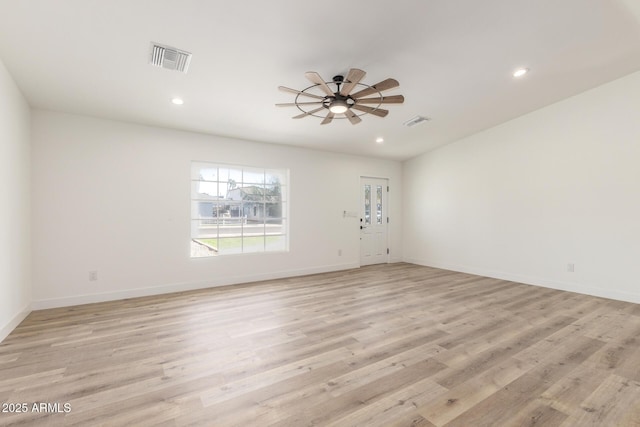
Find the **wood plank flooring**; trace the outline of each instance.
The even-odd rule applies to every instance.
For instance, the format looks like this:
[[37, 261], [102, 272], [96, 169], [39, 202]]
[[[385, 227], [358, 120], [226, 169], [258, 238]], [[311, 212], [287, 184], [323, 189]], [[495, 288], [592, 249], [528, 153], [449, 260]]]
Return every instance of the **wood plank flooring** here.
[[[0, 425], [143, 426], [466, 426], [640, 426], [640, 310], [638, 305], [403, 263], [250, 284], [34, 312], [0, 345], [0, 402], [4, 404]], [[15, 413], [15, 404], [27, 404], [27, 413]]]

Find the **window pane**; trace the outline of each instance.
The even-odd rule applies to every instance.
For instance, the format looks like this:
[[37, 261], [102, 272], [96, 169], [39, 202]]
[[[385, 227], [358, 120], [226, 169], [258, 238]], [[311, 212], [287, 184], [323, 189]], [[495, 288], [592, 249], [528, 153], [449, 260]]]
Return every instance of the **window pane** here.
[[287, 232], [287, 228], [286, 219], [282, 218], [271, 218], [269, 222], [265, 224], [265, 235], [286, 234]]
[[200, 227], [200, 221], [194, 220], [192, 220], [191, 223], [191, 234], [190, 234], [192, 239], [197, 238], [199, 237]]
[[238, 236], [239, 237], [221, 238], [219, 239], [218, 254], [237, 254], [242, 253], [242, 237]]
[[247, 237], [246, 235], [243, 239], [243, 253], [248, 253], [265, 252], [265, 235], [260, 235], [258, 236], [253, 236]]
[[265, 216], [269, 221], [269, 218], [282, 217], [284, 212], [282, 200], [282, 189], [280, 185], [267, 185], [265, 192]]
[[210, 219], [203, 219], [201, 220], [195, 219], [191, 221], [191, 238], [214, 238], [218, 236], [218, 228], [216, 224], [212, 224]]
[[279, 194], [281, 200], [286, 201], [288, 196], [288, 189], [287, 185], [288, 181], [288, 175], [285, 171], [281, 171], [267, 170], [265, 180], [268, 190], [269, 190], [276, 194]]
[[280, 184], [266, 184], [265, 187], [265, 200], [270, 201], [281, 201], [283, 198], [283, 186]]
[[191, 211], [193, 220], [208, 220], [207, 224], [221, 224], [228, 222], [229, 216], [224, 214], [228, 211], [228, 207], [224, 202], [216, 201], [203, 201], [197, 200], [192, 202], [192, 207]]
[[192, 205], [191, 209], [192, 215], [192, 219], [212, 219], [216, 217], [217, 209], [216, 203], [211, 201], [192, 201]]
[[193, 162], [191, 170], [191, 180], [203, 180], [216, 181], [217, 171], [217, 166], [205, 163]]
[[192, 181], [191, 188], [191, 199], [201, 199], [208, 200], [219, 199], [223, 198], [218, 192], [218, 184], [214, 182], [208, 182]]
[[287, 241], [286, 236], [282, 235], [267, 235], [265, 239], [265, 250], [269, 252], [274, 252], [287, 251]]
[[225, 167], [221, 166], [219, 169], [219, 180], [226, 188], [230, 189], [238, 187], [242, 182], [242, 169], [229, 167]]
[[200, 239], [193, 239], [191, 243], [191, 257], [206, 257], [213, 256], [217, 255], [217, 239], [209, 238], [204, 238]]
[[364, 221], [365, 225], [370, 225], [371, 223], [371, 186], [369, 185], [365, 185], [364, 188], [364, 206], [365, 216]]
[[220, 202], [220, 211], [219, 216], [223, 219], [222, 223], [227, 224], [242, 224], [244, 221], [243, 203], [241, 201], [229, 200], [225, 200]]
[[257, 221], [254, 223], [247, 222], [243, 227], [242, 235], [246, 237], [247, 236], [263, 236], [265, 232], [265, 224], [261, 221]]
[[221, 223], [223, 224], [218, 224], [218, 233], [219, 237], [241, 237], [243, 232], [242, 224], [227, 224]]
[[[245, 185], [237, 190], [238, 196], [241, 200], [248, 202], [261, 203], [264, 201], [265, 195], [265, 189], [263, 184]], [[236, 190], [232, 190], [235, 192]]]
[[243, 173], [243, 179], [242, 181], [244, 185], [259, 184], [263, 184], [265, 181], [265, 171], [262, 169], [244, 168]]
[[218, 169], [214, 167], [204, 167], [199, 169], [198, 174], [198, 176], [194, 179], [202, 181], [217, 182], [218, 180]]
[[265, 184], [283, 184], [287, 182], [286, 171], [278, 170], [271, 170], [267, 169], [265, 175]]
[[277, 218], [283, 217], [284, 209], [284, 203], [265, 203], [265, 222], [269, 223], [273, 223]]
[[265, 235], [269, 236], [270, 235], [275, 235], [286, 234], [284, 219], [280, 218], [272, 218], [269, 223], [265, 224]]
[[383, 223], [382, 214], [382, 195], [383, 197], [382, 186], [377, 185], [379, 186], [376, 186], [376, 220], [377, 224], [381, 224]]

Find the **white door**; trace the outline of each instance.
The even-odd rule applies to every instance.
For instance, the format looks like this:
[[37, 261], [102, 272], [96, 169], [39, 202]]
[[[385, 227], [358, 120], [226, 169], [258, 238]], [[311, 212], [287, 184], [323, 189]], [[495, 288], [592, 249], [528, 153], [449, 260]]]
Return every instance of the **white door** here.
[[360, 189], [360, 206], [361, 211], [360, 222], [361, 255], [360, 264], [365, 265], [384, 263], [388, 262], [387, 225], [388, 221], [387, 210], [388, 181], [384, 179], [362, 177]]

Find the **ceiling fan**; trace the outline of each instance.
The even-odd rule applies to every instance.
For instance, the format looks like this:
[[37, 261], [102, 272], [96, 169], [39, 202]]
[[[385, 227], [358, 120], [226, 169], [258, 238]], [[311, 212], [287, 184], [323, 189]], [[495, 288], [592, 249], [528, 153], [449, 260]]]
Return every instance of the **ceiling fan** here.
[[[359, 116], [366, 114], [372, 114], [384, 118], [390, 111], [380, 108], [384, 104], [400, 104], [404, 102], [403, 95], [383, 96], [381, 92], [399, 86], [399, 81], [390, 78], [370, 86], [359, 82], [365, 77], [366, 73], [359, 69], [351, 68], [347, 74], [346, 79], [341, 75], [334, 76], [332, 82], [327, 82], [316, 72], [307, 72], [304, 76], [314, 84], [302, 90], [297, 90], [282, 86], [278, 86], [280, 90], [297, 94], [293, 103], [285, 103], [275, 105], [281, 107], [295, 106], [303, 113], [293, 117], [295, 119], [311, 116], [323, 118], [321, 124], [329, 124], [334, 118], [347, 119], [354, 125], [362, 121]], [[317, 101], [304, 101], [304, 97], [315, 99]], [[335, 85], [335, 90], [330, 87]], [[352, 94], [355, 89], [359, 90]], [[327, 111], [326, 115], [322, 114]]]

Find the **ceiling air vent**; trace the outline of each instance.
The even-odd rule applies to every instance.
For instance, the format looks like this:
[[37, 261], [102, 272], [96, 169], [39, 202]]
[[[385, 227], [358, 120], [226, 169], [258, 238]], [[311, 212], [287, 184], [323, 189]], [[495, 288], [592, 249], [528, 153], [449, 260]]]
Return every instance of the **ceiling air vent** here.
[[192, 55], [191, 53], [167, 46], [152, 42], [151, 47], [150, 60], [150, 64], [159, 67], [171, 70], [175, 70], [180, 72], [187, 73]]
[[405, 125], [403, 126], [412, 127], [418, 125], [430, 120], [430, 118], [422, 116], [416, 116], [403, 123]]

